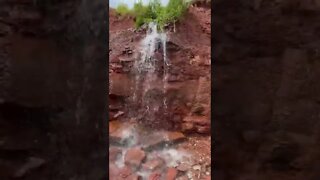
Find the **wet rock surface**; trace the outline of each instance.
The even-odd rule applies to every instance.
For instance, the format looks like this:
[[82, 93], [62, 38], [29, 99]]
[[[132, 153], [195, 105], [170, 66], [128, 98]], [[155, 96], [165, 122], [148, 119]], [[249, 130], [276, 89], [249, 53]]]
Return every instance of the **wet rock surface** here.
[[[210, 47], [211, 34], [210, 27], [210, 17], [211, 11], [209, 6], [201, 6], [197, 7], [190, 7], [185, 18], [176, 24], [176, 32], [167, 31], [167, 58], [169, 61], [166, 77], [164, 75], [164, 66], [162, 62], [163, 55], [159, 52], [155, 53], [155, 57], [159, 63], [154, 73], [155, 79], [146, 77], [139, 80], [135, 77], [134, 64], [139, 58], [141, 40], [146, 36], [146, 32], [141, 30], [134, 31], [127, 27], [133, 24], [129, 19], [119, 19], [115, 16], [114, 11], [110, 12], [110, 26], [113, 26], [109, 41], [110, 47], [110, 62], [109, 66], [110, 88], [112, 93], [125, 98], [122, 103], [128, 106], [122, 110], [126, 113], [125, 116], [129, 118], [133, 116], [140, 118], [141, 122], [146, 123], [156, 129], [166, 129], [177, 130], [184, 129], [189, 133], [195, 133], [210, 134], [210, 119], [211, 79], [210, 60], [211, 62]], [[196, 114], [207, 119], [207, 122], [199, 125], [193, 121], [189, 121], [188, 124], [184, 124], [183, 119], [191, 114]], [[136, 112], [132, 110], [141, 108], [143, 102], [161, 107], [156, 110], [148, 110], [155, 115], [152, 117], [142, 109]], [[132, 103], [132, 96], [143, 97], [140, 101]], [[164, 104], [155, 104], [166, 97], [166, 108], [162, 108]], [[155, 87], [149, 91], [143, 92], [150, 87]], [[138, 87], [137, 93], [132, 91]], [[165, 78], [167, 82], [161, 85]], [[184, 30], [188, 28], [188, 33]], [[191, 107], [186, 105], [191, 103]], [[158, 91], [158, 93], [152, 93]]]
[[[210, 158], [210, 139], [202, 137], [195, 139], [191, 137], [185, 137], [182, 133], [178, 132], [164, 131], [157, 133], [154, 140], [159, 139], [161, 140], [156, 143], [165, 143], [160, 146], [150, 146], [147, 150], [144, 148], [145, 144], [145, 137], [150, 138], [142, 133], [150, 134], [153, 130], [133, 123], [129, 124], [125, 122], [118, 122], [118, 130], [124, 132], [119, 134], [125, 134], [120, 141], [125, 142], [122, 140], [128, 137], [134, 137], [122, 144], [116, 143], [111, 143], [109, 149], [110, 156], [109, 161], [110, 166], [109, 169], [110, 174], [109, 177], [112, 180], [127, 178], [146, 180], [151, 179], [167, 179], [171, 180], [178, 179], [183, 179], [183, 178], [199, 180], [206, 176], [210, 175], [210, 167], [211, 163]], [[202, 168], [194, 170], [192, 166], [199, 166]], [[184, 139], [184, 141], [177, 141], [177, 139]], [[205, 159], [205, 157], [209, 157], [209, 159]]]

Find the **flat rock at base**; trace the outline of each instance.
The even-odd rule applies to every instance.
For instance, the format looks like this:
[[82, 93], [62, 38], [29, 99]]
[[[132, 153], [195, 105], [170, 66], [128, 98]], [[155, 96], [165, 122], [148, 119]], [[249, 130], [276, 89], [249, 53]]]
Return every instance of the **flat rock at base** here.
[[143, 169], [148, 170], [154, 170], [160, 167], [164, 164], [164, 161], [161, 159], [153, 159], [148, 161], [142, 165], [143, 167]]
[[129, 140], [133, 138], [133, 134], [130, 134], [130, 129], [132, 125], [128, 123], [121, 123], [117, 121], [111, 121], [113, 122], [109, 122], [109, 140], [110, 144], [114, 144], [121, 145], [126, 144]]
[[174, 168], [168, 168], [166, 172], [166, 176], [165, 180], [175, 180], [178, 173], [178, 171]]
[[142, 148], [148, 151], [152, 150], [156, 148], [161, 147], [167, 144], [173, 144], [183, 140], [186, 138], [183, 133], [179, 132], [173, 132], [164, 131], [149, 135], [147, 139], [143, 140], [142, 139], [143, 144]]
[[143, 150], [144, 149], [148, 151], [164, 145], [165, 143], [165, 139], [162, 135], [156, 134], [152, 134], [154, 135], [150, 135], [148, 139], [144, 139], [146, 140], [141, 142], [143, 142], [142, 148], [143, 146]]
[[125, 164], [136, 166], [140, 166], [140, 165], [146, 156], [145, 152], [139, 148], [132, 148], [128, 150], [125, 155]]

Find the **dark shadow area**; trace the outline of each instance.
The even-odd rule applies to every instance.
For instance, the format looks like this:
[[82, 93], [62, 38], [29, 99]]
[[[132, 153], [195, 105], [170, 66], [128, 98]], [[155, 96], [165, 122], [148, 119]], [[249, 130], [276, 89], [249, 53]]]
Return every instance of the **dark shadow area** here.
[[320, 74], [319, 48], [320, 38], [319, 34], [320, 4], [315, 1], [295, 1], [290, 0], [278, 1], [274, 0], [268, 1], [220, 0], [222, 1], [213, 1], [213, 18], [212, 22], [214, 35], [213, 47], [213, 125], [213, 137], [215, 141], [213, 145], [213, 179], [218, 180], [258, 180], [277, 179], [290, 180], [319, 179], [320, 153], [319, 149], [320, 115], [319, 96], [320, 85], [318, 81]]
[[107, 25], [108, 1], [98, 1], [74, 0], [62, 1], [58, 0], [36, 1], [32, 0], [20, 1], [13, 1], [5, 0], [0, 2], [0, 155], [0, 180], [14, 179], [33, 180], [98, 180], [107, 179], [107, 86], [108, 82], [107, 71]]

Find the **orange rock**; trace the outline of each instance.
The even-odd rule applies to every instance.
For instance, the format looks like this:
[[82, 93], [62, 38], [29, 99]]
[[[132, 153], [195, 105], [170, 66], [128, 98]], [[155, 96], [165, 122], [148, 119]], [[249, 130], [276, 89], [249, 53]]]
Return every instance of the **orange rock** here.
[[167, 140], [170, 142], [182, 140], [186, 138], [184, 134], [180, 132], [168, 132], [167, 135]]
[[144, 151], [139, 148], [132, 148], [128, 150], [125, 155], [125, 163], [129, 165], [138, 166], [140, 166], [141, 162], [142, 162], [146, 155]]
[[175, 180], [176, 176], [177, 176], [178, 172], [175, 168], [168, 168], [166, 173], [166, 177], [165, 180]]
[[160, 180], [161, 178], [161, 174], [159, 172], [155, 172], [151, 174], [150, 175], [148, 178], [148, 180]]

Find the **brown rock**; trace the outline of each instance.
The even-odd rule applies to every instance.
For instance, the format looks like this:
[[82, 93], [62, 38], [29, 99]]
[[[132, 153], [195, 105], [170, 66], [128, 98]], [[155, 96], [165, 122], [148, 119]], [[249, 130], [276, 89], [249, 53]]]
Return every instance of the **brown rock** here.
[[119, 174], [120, 169], [114, 164], [113, 163], [109, 163], [109, 179], [113, 179], [113, 178], [118, 176]]
[[206, 104], [210, 104], [211, 98], [211, 81], [205, 77], [200, 77], [199, 80], [198, 88], [197, 90], [196, 101], [200, 103]]
[[113, 121], [109, 122], [109, 134], [111, 134], [115, 132], [119, 127], [119, 123], [116, 121]]
[[121, 149], [116, 147], [110, 147], [109, 150], [109, 161], [116, 161], [121, 153]]
[[205, 108], [200, 104], [198, 103], [194, 105], [194, 108], [193, 106], [191, 111], [193, 114], [202, 115], [205, 110]]
[[[119, 57], [120, 62], [130, 62], [134, 61], [134, 58], [130, 57]], [[132, 53], [131, 52], [131, 54], [132, 54]]]
[[206, 134], [211, 132], [210, 129], [212, 128], [209, 126], [196, 126], [196, 131], [199, 133]]
[[148, 151], [153, 149], [164, 145], [165, 143], [165, 139], [163, 135], [164, 134], [158, 133], [153, 133], [155, 134], [151, 134], [148, 138], [141, 141], [145, 142], [143, 144], [143, 149], [147, 150]]
[[143, 164], [143, 168], [147, 170], [154, 170], [160, 167], [164, 164], [164, 161], [161, 159], [155, 159], [151, 160]]
[[143, 178], [141, 176], [134, 174], [132, 174], [125, 179], [127, 180], [140, 180]]
[[144, 160], [145, 156], [146, 156], [144, 151], [139, 148], [132, 148], [128, 150], [125, 155], [125, 163], [129, 165], [138, 166], [140, 166], [141, 162]]
[[169, 143], [183, 140], [186, 138], [184, 134], [180, 132], [168, 132], [167, 135], [167, 140]]
[[182, 126], [182, 132], [190, 132], [194, 130], [195, 128], [193, 123], [187, 122], [185, 123], [183, 123]]
[[189, 170], [190, 169], [190, 165], [185, 163], [182, 163], [178, 165], [177, 170], [184, 172]]
[[177, 180], [189, 180], [189, 178], [185, 175], [178, 177]]
[[129, 142], [133, 137], [134, 136], [129, 134], [124, 133], [124, 131], [128, 131], [132, 125], [133, 124], [125, 123], [121, 123], [118, 121], [112, 121], [110, 122], [109, 123], [109, 130], [110, 130], [110, 123], [114, 123], [112, 129], [113, 131], [109, 131], [109, 139], [109, 143], [114, 144], [125, 144]]
[[167, 80], [169, 82], [176, 82], [181, 81], [177, 75], [170, 75]]
[[181, 141], [185, 139], [185, 136], [180, 132], [176, 132], [160, 131], [162, 132], [155, 133], [147, 137], [147, 139], [143, 140], [144, 144], [143, 149], [147, 150], [148, 151], [152, 149], [160, 147], [167, 144], [172, 144]]
[[131, 80], [128, 75], [119, 73], [110, 73], [109, 76], [110, 83], [109, 84], [109, 94], [112, 94], [120, 96], [130, 96], [131, 94], [131, 90], [132, 84]]
[[165, 180], [175, 180], [176, 176], [177, 176], [178, 172], [175, 168], [168, 168], [166, 172], [166, 176]]
[[157, 172], [155, 172], [151, 174], [150, 175], [148, 178], [148, 180], [160, 180], [161, 178], [161, 173]]
[[203, 126], [210, 125], [210, 119], [206, 116], [188, 116], [183, 119], [184, 122], [188, 122], [193, 123], [197, 125], [201, 125]]
[[119, 169], [119, 176], [122, 178], [126, 178], [132, 174], [133, 173], [132, 169], [128, 166], [125, 166]]

